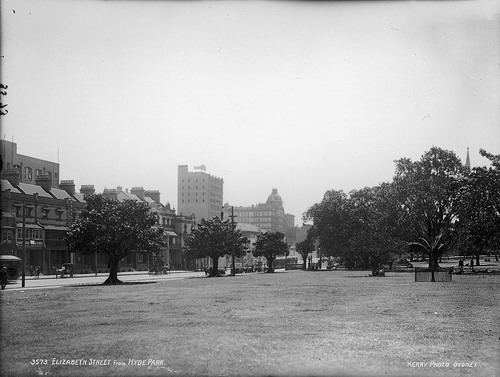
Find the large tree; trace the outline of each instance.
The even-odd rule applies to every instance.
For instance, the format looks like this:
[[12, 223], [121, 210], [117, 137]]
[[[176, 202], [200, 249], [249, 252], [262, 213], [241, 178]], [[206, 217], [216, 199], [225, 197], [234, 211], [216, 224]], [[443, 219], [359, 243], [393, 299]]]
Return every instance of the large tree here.
[[246, 246], [248, 242], [247, 238], [242, 236], [241, 230], [235, 229], [229, 220], [222, 221], [218, 216], [211, 219], [202, 219], [196, 228], [192, 232], [185, 242], [184, 253], [188, 259], [192, 259], [208, 257], [212, 258], [212, 268], [209, 273], [211, 277], [219, 276], [218, 271], [218, 259], [223, 256], [230, 255], [237, 257], [244, 255], [246, 252]]
[[396, 172], [394, 181], [402, 214], [399, 220], [410, 225], [411, 233], [408, 240], [411, 245], [416, 246], [429, 257], [429, 269], [438, 267], [438, 259], [453, 246], [456, 240], [456, 224], [457, 218], [456, 205], [463, 175], [466, 171], [460, 160], [453, 152], [444, 150], [434, 146], [429, 151], [424, 153], [419, 161], [413, 162], [409, 159], [405, 158], [396, 161]]
[[156, 226], [157, 220], [157, 215], [153, 213], [147, 203], [128, 200], [121, 202], [98, 195], [91, 195], [85, 197], [86, 203], [85, 210], [81, 212], [79, 218], [71, 225], [66, 238], [69, 251], [88, 255], [102, 252], [108, 256], [109, 276], [103, 284], [118, 284], [122, 283], [118, 278], [119, 261], [134, 251], [139, 252], [156, 252], [164, 243], [163, 230]]
[[348, 195], [340, 191], [328, 191], [325, 195], [322, 202], [314, 205], [305, 213], [305, 218], [314, 222], [313, 229], [320, 242], [320, 247], [332, 256], [341, 257], [345, 265], [350, 268], [370, 269], [375, 274], [381, 266], [389, 261], [393, 254], [400, 253], [403, 247], [398, 239], [405, 231], [403, 226], [398, 222], [398, 218], [400, 209], [397, 204], [393, 185], [385, 183], [378, 186], [351, 191]]
[[257, 235], [257, 240], [255, 244], [255, 249], [253, 252], [253, 256], [264, 256], [268, 263], [268, 268], [267, 272], [270, 273], [274, 272], [273, 263], [275, 259], [279, 256], [287, 255], [288, 251], [288, 246], [284, 240], [285, 236], [282, 232], [266, 232]]
[[350, 236], [351, 222], [352, 218], [349, 214], [348, 201], [348, 195], [342, 191], [330, 190], [325, 193], [322, 201], [310, 207], [303, 217], [303, 221], [312, 221], [315, 235], [318, 238], [320, 246], [325, 254], [331, 256], [340, 256], [347, 248]]
[[476, 265], [480, 265], [479, 255], [486, 250], [498, 250], [500, 247], [500, 155], [493, 155], [481, 149], [480, 154], [491, 161], [491, 167], [476, 167], [466, 174], [461, 184], [459, 199], [457, 203], [459, 238], [459, 243], [460, 251], [470, 255], [476, 255]]
[[313, 252], [314, 248], [314, 241], [313, 237], [314, 231], [310, 231], [314, 228], [312, 228], [308, 230], [306, 239], [303, 241], [296, 244], [296, 250], [301, 256], [303, 261], [303, 265], [302, 269], [306, 271], [307, 265], [307, 258], [309, 254]]

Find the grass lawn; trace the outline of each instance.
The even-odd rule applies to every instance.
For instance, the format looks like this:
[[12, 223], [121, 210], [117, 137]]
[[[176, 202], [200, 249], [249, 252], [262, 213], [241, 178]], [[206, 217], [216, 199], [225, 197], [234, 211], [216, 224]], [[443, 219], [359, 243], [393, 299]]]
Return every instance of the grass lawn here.
[[[246, 274], [233, 277], [184, 279], [145, 284], [117, 286], [88, 286], [1, 292], [1, 376], [33, 376], [45, 374], [55, 376], [183, 376], [187, 375], [230, 376], [317, 376], [498, 376], [500, 372], [500, 299], [500, 275], [456, 275], [449, 283], [415, 283], [412, 273], [388, 273], [386, 277], [369, 277], [367, 272], [335, 271], [289, 271], [272, 274]], [[55, 365], [66, 360], [87, 365]], [[94, 365], [96, 360], [105, 365]], [[470, 363], [459, 366], [454, 363]]]

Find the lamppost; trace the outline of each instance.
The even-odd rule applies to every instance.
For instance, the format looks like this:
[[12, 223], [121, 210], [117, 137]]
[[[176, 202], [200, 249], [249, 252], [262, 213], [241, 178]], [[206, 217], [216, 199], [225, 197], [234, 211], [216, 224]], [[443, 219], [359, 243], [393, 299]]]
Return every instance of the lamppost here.
[[[231, 245], [232, 265], [231, 272], [231, 276], [235, 276], [235, 252], [234, 237], [232, 242]], [[231, 214], [229, 217], [231, 218], [231, 222], [233, 233], [233, 237], [234, 235], [235, 226], [234, 217], [238, 217], [234, 215], [234, 206], [231, 206]], [[223, 220], [223, 212], [221, 212], [221, 220]], [[224, 208], [224, 207], [225, 206], [221, 207]]]
[[22, 286], [24, 289], [25, 285], [26, 264], [26, 204], [27, 203], [23, 202], [22, 209], [23, 222], [22, 223], [22, 251], [23, 255], [22, 274]]

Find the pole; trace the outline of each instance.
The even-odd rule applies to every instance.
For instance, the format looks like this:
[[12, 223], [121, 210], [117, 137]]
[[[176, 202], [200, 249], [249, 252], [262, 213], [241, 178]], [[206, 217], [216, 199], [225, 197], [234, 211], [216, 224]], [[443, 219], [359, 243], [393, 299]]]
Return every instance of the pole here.
[[[233, 238], [232, 251], [232, 269], [231, 276], [235, 276], [235, 256], [234, 247], [235, 247], [234, 243], [234, 239]], [[234, 222], [234, 206], [231, 206], [231, 220], [233, 232], [233, 236], [235, 227]]]
[[27, 204], [23, 203], [23, 214], [22, 235], [22, 250], [23, 254], [22, 269], [22, 286], [24, 289], [25, 285], [26, 265], [26, 212], [25, 214], [26, 209], [26, 205]]
[[97, 276], [97, 265], [98, 261], [97, 252], [95, 254], [95, 276]]

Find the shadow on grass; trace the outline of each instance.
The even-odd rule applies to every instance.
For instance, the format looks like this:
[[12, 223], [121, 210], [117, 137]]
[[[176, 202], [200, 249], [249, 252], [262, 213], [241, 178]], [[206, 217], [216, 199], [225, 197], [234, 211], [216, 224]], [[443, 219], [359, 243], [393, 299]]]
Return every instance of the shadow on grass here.
[[154, 281], [150, 281], [152, 282], [124, 282], [117, 284], [92, 283], [86, 284], [85, 283], [73, 285], [69, 285], [69, 287], [77, 287], [75, 288], [82, 287], [96, 287], [94, 286], [103, 287], [110, 287], [125, 286], [138, 285], [151, 284], [155, 284], [158, 282]]

